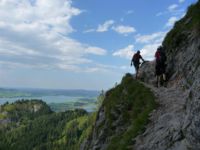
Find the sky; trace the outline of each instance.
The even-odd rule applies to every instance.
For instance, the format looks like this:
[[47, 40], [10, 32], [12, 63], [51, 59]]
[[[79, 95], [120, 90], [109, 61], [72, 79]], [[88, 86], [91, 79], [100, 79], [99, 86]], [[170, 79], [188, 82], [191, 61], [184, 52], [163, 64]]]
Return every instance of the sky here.
[[134, 73], [134, 68], [130, 66], [130, 61], [134, 53], [140, 49], [142, 57], [146, 60], [153, 60], [156, 49], [162, 42], [166, 34], [173, 26], [175, 22], [184, 16], [189, 6], [198, 0], [138, 0], [79, 0], [0, 0], [0, 87], [11, 87], [61, 89], [71, 89], [106, 90], [113, 87], [117, 83], [119, 83], [124, 74], [128, 72]]

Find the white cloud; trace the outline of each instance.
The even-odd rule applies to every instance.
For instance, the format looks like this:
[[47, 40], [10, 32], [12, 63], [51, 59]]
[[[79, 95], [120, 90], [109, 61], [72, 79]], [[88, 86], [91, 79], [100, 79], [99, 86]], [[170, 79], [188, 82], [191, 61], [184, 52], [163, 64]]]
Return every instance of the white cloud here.
[[169, 6], [166, 11], [162, 11], [157, 13], [156, 16], [159, 17], [159, 16], [168, 15], [179, 16], [185, 12], [186, 11], [182, 8], [180, 8], [178, 4], [173, 4]]
[[108, 52], [106, 50], [101, 48], [95, 47], [89, 47], [86, 49], [86, 53], [91, 54], [100, 55], [104, 55]]
[[164, 14], [168, 12], [159, 12], [155, 15], [158, 16], [156, 17], [164, 15]]
[[165, 26], [168, 27], [170, 27], [174, 25], [174, 24], [178, 19], [178, 18], [174, 16], [170, 18], [169, 17], [168, 21]]
[[[164, 38], [167, 33], [168, 32], [159, 31], [161, 32], [157, 32], [147, 35], [138, 35], [134, 38], [136, 38], [136, 42], [141, 43], [139, 44], [144, 44], [142, 48], [143, 49], [140, 49], [142, 57], [146, 60], [153, 60], [155, 52], [160, 45], [161, 45]], [[122, 58], [126, 58], [129, 59], [133, 56], [134, 52], [134, 45], [128, 45], [128, 46], [122, 49], [118, 50], [113, 53], [113, 56], [118, 56]]]
[[144, 46], [141, 51], [141, 56], [142, 54], [143, 59], [148, 60], [153, 60], [154, 58], [155, 53], [157, 49], [161, 44], [162, 43], [154, 43], [145, 45]]
[[119, 25], [120, 26], [116, 26], [112, 28], [113, 30], [120, 34], [126, 35], [132, 33], [136, 32], [136, 29], [133, 27], [129, 26]]
[[173, 4], [169, 6], [168, 9], [171, 13], [172, 12], [177, 9], [175, 8], [178, 8], [178, 5], [177, 4]]
[[64, 70], [75, 72], [80, 72], [81, 70], [81, 68], [75, 65], [65, 64], [56, 64], [56, 67], [61, 69]]
[[95, 32], [95, 29], [88, 29], [84, 31], [82, 32], [85, 33]]
[[108, 31], [108, 30], [114, 23], [114, 21], [112, 20], [107, 20], [109, 21], [105, 21], [102, 25], [99, 25], [96, 31], [99, 32], [104, 32]]
[[138, 35], [134, 38], [136, 38], [136, 42], [143, 44], [146, 44], [144, 45], [143, 46], [141, 50], [140, 49], [142, 57], [146, 60], [153, 60], [154, 58], [155, 53], [157, 49], [162, 43], [162, 42], [164, 39], [167, 33], [168, 32], [161, 31], [160, 32], [156, 32], [148, 35]]
[[122, 58], [131, 59], [133, 55], [134, 51], [133, 52], [134, 46], [135, 45], [128, 45], [128, 46], [122, 49], [120, 49], [114, 52], [113, 55], [114, 56], [118, 56]]
[[185, 0], [179, 0], [179, 3], [181, 3], [185, 2]]
[[[84, 31], [84, 33], [95, 32], [95, 31], [98, 32], [105, 32], [109, 30], [110, 29], [111, 29], [120, 34], [122, 34], [126, 36], [127, 35], [131, 33], [137, 32], [136, 31], [136, 29], [134, 27], [130, 26], [120, 25], [114, 26], [115, 21], [113, 20], [108, 20], [106, 21], [102, 24], [98, 25], [97, 29], [89, 29]], [[123, 22], [123, 18], [121, 18], [122, 23]]]
[[128, 10], [126, 13], [126, 15], [129, 15], [134, 13], [134, 11], [132, 10]]
[[82, 72], [85, 73], [96, 73], [94, 72], [101, 73], [119, 73], [119, 69], [122, 70], [128, 69], [128, 66], [123, 66], [109, 65], [101, 64], [93, 62], [90, 66], [82, 68], [78, 66], [72, 65], [61, 64], [57, 64], [57, 68], [58, 67], [61, 69], [74, 71], [78, 73]]
[[155, 43], [162, 41], [164, 38], [166, 34], [166, 32], [157, 32], [147, 35], [136, 35], [136, 37], [135, 38], [137, 43], [148, 43], [157, 42]]
[[[70, 23], [70, 19], [82, 13], [82, 11], [72, 6], [72, 0], [36, 0], [31, 2], [28, 0], [4, 0], [0, 2], [0, 57], [1, 61], [10, 62], [9, 65], [16, 66], [15, 64], [20, 64], [23, 68], [25, 63], [28, 66], [37, 67], [41, 66], [49, 68], [68, 68], [68, 70], [76, 70], [79, 64], [87, 64], [93, 61], [86, 58], [89, 54], [98, 55], [105, 55], [107, 50], [93, 46], [85, 44], [70, 38], [69, 34], [75, 31]], [[56, 64], [64, 64], [68, 67], [61, 67]]]

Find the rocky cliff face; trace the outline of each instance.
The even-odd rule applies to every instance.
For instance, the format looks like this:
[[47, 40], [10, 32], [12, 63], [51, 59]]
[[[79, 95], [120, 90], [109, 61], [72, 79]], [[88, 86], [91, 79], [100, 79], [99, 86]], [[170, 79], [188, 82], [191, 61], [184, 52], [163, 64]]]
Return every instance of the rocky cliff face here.
[[[149, 150], [200, 150], [200, 0], [189, 8], [185, 17], [176, 23], [174, 27], [167, 35], [163, 43], [167, 57], [167, 73], [169, 81], [167, 87], [155, 88], [153, 84], [155, 81], [154, 70], [155, 62], [148, 62], [142, 65], [140, 73], [140, 76], [146, 87], [150, 88], [156, 97], [156, 101], [159, 103], [159, 107], [152, 112], [149, 118], [149, 122], [145, 129], [139, 132], [136, 137], [132, 136], [132, 140], [127, 143], [120, 149]], [[117, 109], [112, 110], [112, 106], [108, 108], [103, 106], [100, 108], [93, 132], [88, 140], [82, 145], [82, 149], [90, 150], [100, 150], [109, 149], [109, 143], [112, 143], [113, 136], [124, 134], [130, 126], [136, 126], [132, 121], [125, 125], [121, 119], [123, 110], [128, 112], [129, 108], [121, 109], [126, 104], [120, 103], [117, 105], [113, 104]], [[118, 96], [122, 101], [133, 91], [127, 92], [126, 90], [122, 90]], [[108, 109], [115, 119], [112, 126], [109, 125], [107, 115]], [[126, 136], [121, 136], [121, 139], [115, 139], [116, 148], [115, 146], [114, 149], [118, 149], [119, 145], [124, 144], [122, 140], [120, 140]], [[112, 101], [111, 99], [107, 98], [106, 101]], [[133, 134], [128, 132], [126, 135]], [[126, 116], [130, 118], [135, 116]], [[109, 131], [113, 128], [113, 132]]]
[[[194, 5], [189, 8], [187, 13], [185, 17], [176, 23], [174, 27], [167, 35], [163, 43], [167, 56], [167, 71], [169, 80], [167, 88], [163, 88], [157, 89], [151, 86], [151, 88], [157, 96], [157, 100], [160, 104], [160, 106], [151, 117], [151, 123], [149, 124], [145, 133], [137, 137], [134, 149], [145, 150], [185, 150], [189, 149], [192, 150], [196, 150], [200, 149], [200, 80], [200, 0]], [[152, 71], [149, 66], [155, 66], [149, 63], [142, 66], [141, 75], [145, 82], [151, 84], [154, 77], [150, 74]]]

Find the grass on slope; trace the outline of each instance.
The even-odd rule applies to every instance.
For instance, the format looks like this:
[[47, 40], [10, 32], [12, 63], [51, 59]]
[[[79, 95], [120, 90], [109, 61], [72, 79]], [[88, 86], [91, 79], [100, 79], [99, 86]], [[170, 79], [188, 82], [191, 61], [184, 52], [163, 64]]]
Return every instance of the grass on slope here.
[[[120, 150], [127, 149], [128, 146], [133, 144], [133, 138], [144, 131], [145, 127], [145, 126], [148, 122], [149, 113], [156, 107], [156, 104], [154, 100], [155, 98], [152, 92], [142, 84], [135, 80], [133, 78], [131, 74], [127, 74], [122, 80], [121, 84], [120, 84], [114, 88], [107, 92], [106, 97], [103, 104], [105, 106], [106, 114], [107, 119], [108, 117], [109, 123], [109, 129], [108, 133], [110, 133], [110, 135], [114, 135], [109, 143], [108, 150]], [[121, 116], [121, 121], [120, 119], [121, 124], [127, 125], [126, 126], [126, 128], [124, 132], [120, 133], [116, 133], [115, 126], [113, 123], [120, 118]], [[119, 126], [120, 122], [119, 124], [116, 126]]]

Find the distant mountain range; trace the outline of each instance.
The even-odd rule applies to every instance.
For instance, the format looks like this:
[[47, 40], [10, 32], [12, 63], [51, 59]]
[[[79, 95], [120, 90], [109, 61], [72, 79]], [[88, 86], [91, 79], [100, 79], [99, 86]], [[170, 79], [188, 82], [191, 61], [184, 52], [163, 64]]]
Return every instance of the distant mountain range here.
[[76, 90], [70, 89], [42, 89], [20, 88], [0, 88], [0, 98], [8, 98], [17, 97], [33, 97], [50, 96], [58, 96], [60, 95], [65, 96], [69, 96], [86, 97], [95, 97], [99, 95], [99, 91], [93, 90], [84, 90], [80, 89]]

